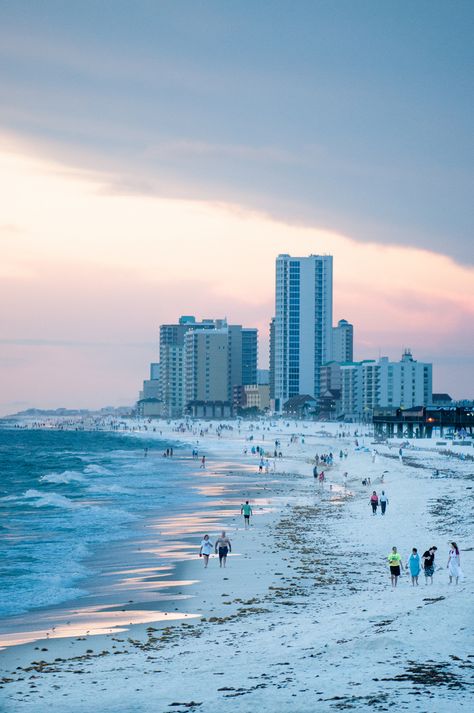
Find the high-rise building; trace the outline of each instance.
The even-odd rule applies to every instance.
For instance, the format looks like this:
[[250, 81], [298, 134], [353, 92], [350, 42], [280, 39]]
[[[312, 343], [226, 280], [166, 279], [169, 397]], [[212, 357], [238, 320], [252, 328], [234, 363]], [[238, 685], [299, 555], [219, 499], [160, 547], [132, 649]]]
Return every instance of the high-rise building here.
[[333, 260], [332, 256], [313, 255], [306, 257], [294, 257], [284, 254], [276, 258], [276, 294], [274, 375], [275, 410], [281, 411], [287, 399], [299, 394], [318, 397], [320, 392], [320, 366], [331, 359], [332, 349], [332, 274]]
[[221, 324], [221, 320], [205, 320], [197, 323], [194, 316], [182, 316], [177, 324], [165, 324], [160, 326], [160, 368], [161, 390], [165, 413], [169, 417], [180, 417], [183, 413], [185, 405], [185, 376], [184, 353], [184, 338], [186, 333], [191, 330], [212, 330]]
[[269, 327], [269, 381], [270, 403], [274, 409], [275, 389], [275, 318], [273, 317], [270, 322]]
[[329, 390], [341, 390], [341, 363], [334, 361], [330, 361], [322, 365], [320, 369], [320, 388], [321, 394]]
[[160, 378], [160, 363], [156, 362], [154, 362], [150, 364], [150, 380], [159, 380]]
[[229, 351], [230, 347], [229, 332], [228, 328], [223, 328], [208, 331], [190, 330], [185, 334], [185, 405], [196, 401], [211, 402], [220, 401], [229, 403]]
[[340, 364], [341, 392], [341, 409], [345, 416], [362, 420], [370, 417], [374, 407], [392, 407], [411, 408], [415, 406], [429, 406], [432, 400], [432, 364], [415, 361], [409, 350], [405, 350], [399, 362], [392, 362], [386, 357], [381, 357], [378, 361], [372, 360], [367, 360], [360, 362]]
[[332, 327], [332, 360], [339, 362], [353, 362], [353, 325], [343, 319], [338, 322], [337, 327]]
[[258, 330], [255, 328], [242, 328], [242, 372], [241, 385], [252, 385], [257, 384], [257, 369], [258, 347]]
[[[228, 325], [225, 319], [206, 319], [199, 323], [193, 316], [180, 317], [178, 324], [161, 325], [160, 330], [160, 364], [163, 401], [166, 414], [170, 417], [179, 417], [183, 415], [187, 404], [191, 401], [213, 401], [232, 402], [234, 386], [246, 384], [249, 380], [256, 384], [257, 373], [258, 329], [244, 328], [240, 325]], [[189, 336], [195, 334], [216, 335], [220, 333], [215, 341], [195, 339]], [[224, 339], [226, 340], [225, 360], [221, 349], [215, 350], [217, 343], [221, 346]], [[222, 372], [224, 360], [226, 372], [224, 380]], [[222, 391], [225, 380], [226, 394]], [[191, 365], [191, 352], [193, 361]]]

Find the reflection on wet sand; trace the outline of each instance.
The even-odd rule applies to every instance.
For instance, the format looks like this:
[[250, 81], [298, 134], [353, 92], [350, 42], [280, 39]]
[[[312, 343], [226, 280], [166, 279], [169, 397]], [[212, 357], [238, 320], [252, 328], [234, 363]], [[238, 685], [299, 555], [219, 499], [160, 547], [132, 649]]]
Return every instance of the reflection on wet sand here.
[[[92, 596], [101, 601], [94, 606], [81, 606], [84, 601], [91, 601], [91, 594], [80, 600], [75, 608], [54, 609], [43, 611], [10, 620], [6, 629], [0, 633], [0, 648], [43, 639], [86, 636], [125, 631], [130, 625], [197, 617], [196, 614], [157, 610], [157, 606], [167, 608], [164, 604], [192, 598], [192, 593], [184, 594], [176, 588], [190, 587], [199, 580], [180, 578], [180, 563], [197, 558], [201, 537], [206, 531], [212, 535], [223, 529], [233, 531], [232, 520], [240, 519], [240, 506], [245, 499], [251, 499], [255, 515], [272, 510], [270, 498], [263, 496], [263, 490], [276, 480], [264, 477], [261, 483], [248, 475], [255, 476], [255, 464], [239, 465], [226, 461], [220, 461], [207, 471], [194, 472], [192, 486], [198, 496], [191, 512], [172, 513], [155, 519], [145, 525], [144, 536], [139, 540], [134, 540], [132, 550], [134, 562], [129, 568], [113, 553], [110, 562], [105, 554], [103, 571], [93, 583]], [[127, 603], [110, 603], [125, 596], [130, 597]]]
[[91, 607], [85, 607], [78, 611], [71, 610], [64, 613], [68, 616], [67, 622], [56, 623], [56, 615], [52, 613], [41, 618], [40, 625], [37, 629], [28, 631], [17, 631], [0, 635], [0, 649], [31, 642], [41, 639], [90, 636], [123, 632], [132, 624], [142, 624], [154, 622], [196, 618], [200, 615], [175, 612], [162, 612], [154, 610], [125, 610], [121, 609], [105, 611]]

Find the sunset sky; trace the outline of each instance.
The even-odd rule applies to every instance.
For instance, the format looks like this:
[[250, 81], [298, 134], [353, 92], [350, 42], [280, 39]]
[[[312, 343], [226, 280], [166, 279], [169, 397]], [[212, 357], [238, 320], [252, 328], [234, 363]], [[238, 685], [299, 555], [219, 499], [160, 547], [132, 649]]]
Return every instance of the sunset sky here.
[[133, 404], [150, 362], [158, 359], [158, 326], [183, 314], [226, 318], [261, 330], [261, 367], [267, 367], [268, 323], [274, 311], [274, 263], [277, 253], [334, 255], [334, 321], [344, 317], [355, 324], [355, 358], [398, 357], [410, 346], [416, 358], [433, 362], [434, 390], [474, 398], [474, 251], [472, 233], [472, 36], [474, 5], [470, 2], [347, 0], [303, 2], [173, 2], [101, 0], [79, 2], [0, 1], [0, 415], [31, 407], [94, 407]]

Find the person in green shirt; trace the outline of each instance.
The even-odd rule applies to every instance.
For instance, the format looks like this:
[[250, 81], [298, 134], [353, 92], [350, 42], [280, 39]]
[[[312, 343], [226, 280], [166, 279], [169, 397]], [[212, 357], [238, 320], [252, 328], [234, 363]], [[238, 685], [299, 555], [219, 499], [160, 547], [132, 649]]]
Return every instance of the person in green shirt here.
[[241, 505], [241, 512], [244, 516], [244, 523], [245, 529], [248, 529], [250, 525], [250, 517], [253, 513], [251, 506], [250, 507], [249, 502], [248, 500], [244, 503], [246, 504]]
[[389, 554], [387, 559], [389, 564], [391, 577], [391, 583], [393, 589], [397, 586], [398, 577], [400, 576], [401, 570], [403, 567], [401, 555], [397, 552], [397, 548], [394, 546]]

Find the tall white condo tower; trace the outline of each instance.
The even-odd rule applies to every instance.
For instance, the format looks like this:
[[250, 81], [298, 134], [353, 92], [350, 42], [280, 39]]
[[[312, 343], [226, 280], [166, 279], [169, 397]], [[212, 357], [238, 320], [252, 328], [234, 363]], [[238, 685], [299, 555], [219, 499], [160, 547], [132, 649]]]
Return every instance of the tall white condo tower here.
[[274, 341], [275, 351], [274, 361], [275, 381], [275, 411], [281, 411], [286, 401], [294, 395], [304, 395], [319, 396], [320, 365], [331, 359], [332, 339], [333, 257], [314, 255], [306, 257], [293, 257], [283, 254], [276, 258], [276, 304]]

